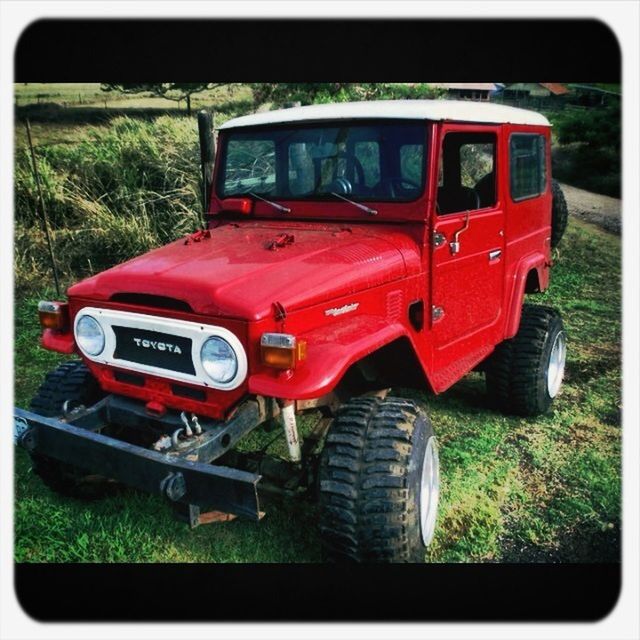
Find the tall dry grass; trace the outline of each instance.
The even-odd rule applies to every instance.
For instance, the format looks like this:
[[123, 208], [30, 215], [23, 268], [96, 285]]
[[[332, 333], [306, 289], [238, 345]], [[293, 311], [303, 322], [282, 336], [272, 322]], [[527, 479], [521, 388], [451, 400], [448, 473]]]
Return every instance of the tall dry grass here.
[[[108, 127], [85, 127], [81, 139], [71, 144], [41, 144], [37, 149], [39, 172], [61, 279], [66, 284], [114, 265], [194, 230], [198, 225], [201, 208], [200, 198], [198, 138], [196, 119], [162, 116], [152, 122], [122, 117], [113, 120]], [[51, 270], [41, 221], [38, 216], [37, 192], [28, 149], [20, 146], [16, 151], [14, 184], [15, 190], [14, 271], [16, 290], [27, 290], [42, 286], [43, 280], [50, 279]]]

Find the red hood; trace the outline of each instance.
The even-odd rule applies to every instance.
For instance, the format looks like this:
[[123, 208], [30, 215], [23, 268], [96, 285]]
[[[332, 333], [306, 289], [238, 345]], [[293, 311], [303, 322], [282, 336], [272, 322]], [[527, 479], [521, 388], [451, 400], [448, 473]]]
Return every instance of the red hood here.
[[[131, 260], [78, 283], [69, 290], [69, 295], [107, 301], [116, 293], [142, 293], [172, 297], [187, 302], [195, 313], [255, 320], [261, 319], [271, 312], [273, 303], [278, 301], [289, 311], [322, 302], [401, 278], [420, 267], [417, 246], [404, 234], [376, 225], [356, 226], [284, 223], [269, 223], [262, 221], [224, 225], [211, 231], [211, 237], [186, 243], [184, 238]], [[293, 235], [293, 242], [273, 250], [268, 247], [281, 234]]]

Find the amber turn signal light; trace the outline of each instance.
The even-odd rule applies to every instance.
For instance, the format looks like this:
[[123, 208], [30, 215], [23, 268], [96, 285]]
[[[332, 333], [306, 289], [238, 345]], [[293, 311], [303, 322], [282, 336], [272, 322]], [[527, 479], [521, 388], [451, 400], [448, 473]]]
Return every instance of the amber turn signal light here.
[[69, 325], [69, 316], [68, 303], [52, 301], [40, 301], [38, 305], [38, 313], [41, 326], [45, 329], [50, 329], [58, 331], [63, 331], [67, 329]]
[[296, 337], [288, 334], [270, 333], [264, 333], [261, 338], [261, 357], [263, 365], [285, 370], [290, 369], [294, 369], [298, 363], [306, 358], [306, 341], [302, 340], [297, 340]]

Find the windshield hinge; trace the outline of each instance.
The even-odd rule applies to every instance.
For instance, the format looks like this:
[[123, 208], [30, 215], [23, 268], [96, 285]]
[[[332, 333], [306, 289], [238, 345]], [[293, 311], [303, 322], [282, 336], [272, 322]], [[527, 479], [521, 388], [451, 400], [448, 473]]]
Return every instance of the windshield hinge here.
[[274, 316], [276, 321], [283, 321], [286, 317], [286, 311], [282, 303], [275, 301], [277, 302], [273, 302], [274, 312]]

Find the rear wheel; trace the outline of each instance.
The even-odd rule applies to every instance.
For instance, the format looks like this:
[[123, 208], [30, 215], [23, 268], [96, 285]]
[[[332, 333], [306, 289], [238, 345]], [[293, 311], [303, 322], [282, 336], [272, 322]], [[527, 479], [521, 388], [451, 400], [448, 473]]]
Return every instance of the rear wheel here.
[[[44, 381], [31, 401], [30, 408], [33, 412], [46, 417], [62, 417], [65, 403], [69, 409], [82, 405], [89, 406], [101, 399], [104, 395], [95, 379], [85, 364], [79, 361], [69, 361], [60, 365], [46, 376]], [[89, 476], [88, 472], [40, 454], [31, 454], [34, 471], [50, 489], [62, 495], [93, 500], [103, 494], [107, 484], [94, 476]]]
[[551, 234], [551, 245], [553, 249], [558, 246], [565, 232], [568, 220], [568, 209], [564, 194], [558, 182], [553, 179], [551, 184], [552, 190], [552, 211]]
[[319, 476], [320, 508], [320, 530], [325, 558], [330, 561], [381, 562], [423, 562], [425, 551], [434, 534], [439, 494], [439, 463], [436, 439], [429, 418], [414, 402], [400, 398], [367, 398], [353, 399], [343, 406], [330, 429], [321, 458]]
[[509, 413], [525, 416], [537, 415], [545, 412], [559, 392], [564, 374], [566, 358], [566, 334], [560, 314], [552, 308], [534, 305], [524, 305], [519, 330], [515, 337], [500, 344], [487, 362], [486, 373], [487, 391], [495, 406]]

